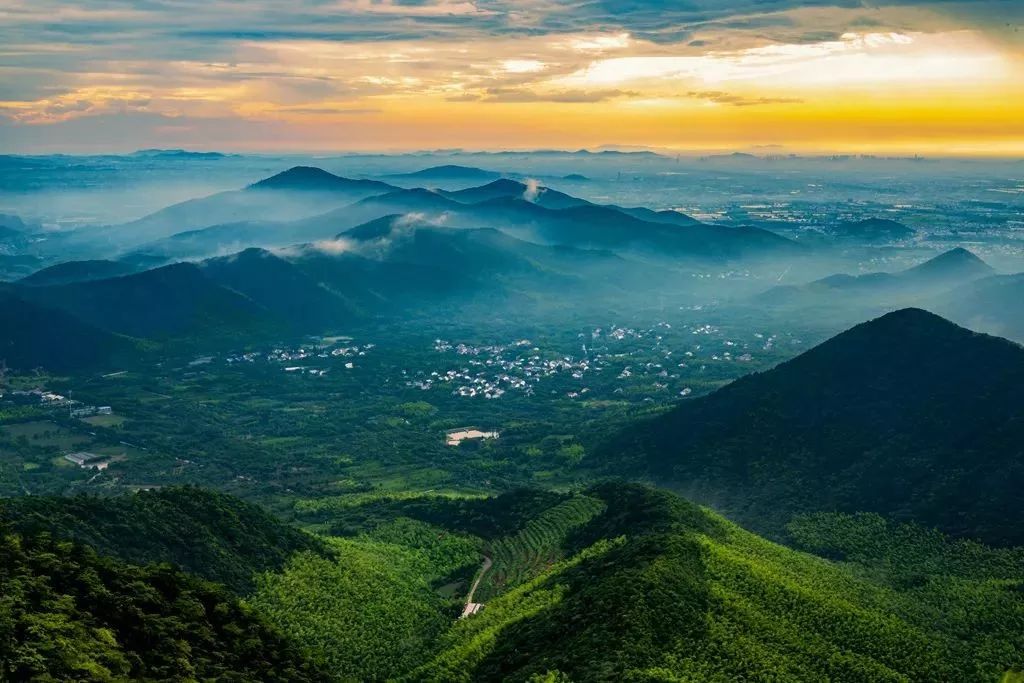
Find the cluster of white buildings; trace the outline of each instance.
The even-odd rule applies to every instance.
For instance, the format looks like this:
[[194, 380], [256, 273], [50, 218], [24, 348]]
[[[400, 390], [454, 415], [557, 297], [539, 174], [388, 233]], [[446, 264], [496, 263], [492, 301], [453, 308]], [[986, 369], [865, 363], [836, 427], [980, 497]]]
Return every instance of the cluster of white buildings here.
[[[275, 348], [267, 352], [250, 352], [225, 356], [225, 361], [230, 364], [243, 363], [254, 363], [261, 360], [271, 363], [288, 364], [283, 367], [284, 372], [320, 377], [327, 375], [330, 368], [293, 364], [297, 362], [365, 357], [377, 345], [372, 343], [351, 344], [351, 338], [343, 338], [345, 343], [331, 348], [331, 345], [320, 345], [292, 348]], [[355, 361], [349, 360], [343, 364], [345, 369], [354, 369]]]

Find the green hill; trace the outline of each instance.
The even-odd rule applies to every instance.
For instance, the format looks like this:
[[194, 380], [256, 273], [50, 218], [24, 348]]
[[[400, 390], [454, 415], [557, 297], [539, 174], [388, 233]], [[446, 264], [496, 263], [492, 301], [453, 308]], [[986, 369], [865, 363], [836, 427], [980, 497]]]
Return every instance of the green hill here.
[[[123, 679], [505, 681], [555, 680], [726, 681], [741, 680], [834, 681], [994, 681], [1024, 665], [1024, 549], [995, 549], [870, 514], [819, 513], [795, 517], [788, 530], [797, 550], [774, 544], [666, 491], [624, 482], [608, 482], [574, 493], [522, 490], [491, 498], [447, 496], [365, 496], [337, 505], [315, 500], [296, 507], [299, 516], [348, 535], [316, 543], [228, 496], [187, 488], [110, 499], [32, 499], [10, 502], [0, 526], [0, 659], [16, 681], [43, 674], [58, 680]], [[81, 538], [114, 554], [153, 559], [190, 555], [199, 567], [220, 562], [228, 578], [262, 567], [244, 607], [222, 589], [163, 565], [136, 567], [51, 536]], [[483, 608], [459, 620], [472, 571], [501, 578], [476, 595]]]
[[[429, 662], [408, 674], [407, 680], [524, 680], [558, 671], [570, 680], [721, 681], [746, 680], [822, 681], [993, 680], [1022, 663], [1024, 640], [1016, 626], [1023, 614], [1021, 552], [989, 550], [976, 545], [963, 546], [911, 527], [874, 527], [874, 531], [900, 541], [902, 555], [873, 555], [874, 548], [842, 563], [775, 545], [661, 490], [615, 483], [587, 490], [607, 508], [568, 540], [566, 557], [538, 576], [486, 603], [479, 613], [457, 622], [445, 633]], [[849, 547], [862, 520], [806, 519], [801, 534], [821, 552], [854, 554]], [[967, 575], [955, 561], [967, 560], [975, 573]]]
[[196, 336], [215, 337], [221, 333], [234, 334], [241, 331], [258, 329], [267, 325], [265, 311], [255, 302], [218, 284], [204, 274], [198, 266], [190, 263], [179, 263], [127, 276], [74, 284], [43, 287], [22, 288], [21, 295], [52, 308], [57, 308], [87, 323], [111, 332], [139, 338], [154, 339], [180, 338]]
[[615, 471], [646, 472], [760, 530], [778, 534], [794, 512], [825, 510], [869, 511], [937, 527], [954, 535], [980, 538], [996, 544], [1023, 544], [1024, 536], [1016, 515], [1018, 494], [1024, 484], [1024, 397], [1018, 389], [1024, 379], [1024, 349], [1010, 341], [971, 332], [923, 310], [907, 308], [864, 323], [769, 371], [744, 377], [708, 396], [682, 402], [666, 414], [632, 426], [605, 445], [598, 460]]
[[291, 555], [302, 551], [325, 554], [325, 546], [315, 538], [279, 521], [261, 508], [228, 495], [191, 487], [179, 487], [108, 498], [81, 496], [59, 498], [27, 497], [0, 501], [0, 522], [25, 535], [49, 534], [90, 546], [101, 553], [134, 563], [167, 562], [209, 580], [225, 584], [242, 593], [251, 589], [254, 575], [265, 571], [280, 569]]
[[48, 534], [24, 535], [2, 528], [0, 532], [0, 668], [2, 680], [19, 681], [227, 680], [240, 681], [324, 681], [326, 676], [307, 661], [298, 647], [278, 633], [224, 589], [161, 564], [139, 567], [99, 556], [87, 547], [53, 539]]

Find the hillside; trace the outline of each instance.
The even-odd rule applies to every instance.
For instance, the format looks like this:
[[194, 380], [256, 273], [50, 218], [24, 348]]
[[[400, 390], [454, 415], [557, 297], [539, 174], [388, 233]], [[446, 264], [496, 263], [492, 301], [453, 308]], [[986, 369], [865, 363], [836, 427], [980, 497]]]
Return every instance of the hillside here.
[[[473, 532], [483, 555], [495, 558], [489, 571], [501, 574], [484, 596], [482, 609], [438, 632], [424, 613], [424, 633], [434, 634], [422, 647], [411, 669], [405, 657], [389, 659], [392, 677], [404, 680], [486, 681], [573, 680], [728, 681], [914, 680], [991, 681], [1024, 662], [1024, 641], [1015, 625], [1024, 614], [1020, 550], [992, 550], [976, 544], [961, 544], [914, 527], [889, 525], [878, 517], [822, 515], [799, 519], [792, 529], [799, 545], [819, 557], [770, 543], [670, 493], [638, 485], [612, 481], [571, 495], [520, 491], [494, 498], [470, 500], [447, 496], [357, 501], [334, 507], [309, 505], [340, 527], [363, 530], [346, 543], [397, 559], [419, 551], [428, 537], [435, 556], [443, 545], [451, 568], [467, 556], [453, 551], [460, 533]], [[266, 594], [278, 617], [323, 645], [322, 635], [312, 629], [319, 620], [333, 628], [345, 615], [339, 587], [356, 585], [336, 568], [306, 566], [289, 571], [272, 585], [288, 595]], [[318, 619], [302, 618], [298, 608], [321, 585], [330, 587], [333, 609], [317, 602]], [[386, 610], [424, 608], [423, 596], [385, 600]], [[385, 650], [403, 654], [407, 640], [397, 637]], [[360, 669], [335, 669], [359, 678]], [[357, 623], [341, 633], [356, 634]]]
[[21, 534], [31, 536], [46, 532], [56, 537], [88, 545], [100, 553], [134, 564], [169, 563], [203, 578], [223, 584], [242, 594], [251, 591], [255, 574], [281, 568], [291, 555], [303, 551], [325, 554], [325, 547], [317, 539], [279, 521], [261, 508], [227, 495], [192, 487], [179, 487], [107, 498], [81, 496], [61, 498], [27, 497], [0, 501], [0, 523]]
[[[116, 498], [24, 499], [5, 502], [0, 568], [0, 659], [19, 681], [44, 672], [52, 678], [275, 680], [537, 680], [893, 680], [992, 681], [1024, 664], [1024, 637], [1017, 626], [1024, 617], [1024, 559], [1021, 549], [994, 549], [868, 515], [814, 514], [795, 518], [788, 531], [801, 552], [771, 543], [669, 492], [635, 484], [609, 482], [571, 493], [521, 489], [498, 496], [358, 494], [299, 502], [296, 515], [342, 535], [315, 540], [228, 496], [185, 487]], [[146, 560], [188, 558], [197, 567], [220, 566], [230, 578], [255, 569], [239, 587], [253, 590], [242, 607], [226, 590], [163, 565], [134, 566], [53, 537], [83, 539], [112, 554]], [[458, 619], [474, 570], [482, 580], [475, 614]]]
[[0, 658], [5, 680], [19, 681], [212, 680], [323, 681], [327, 675], [306, 660], [299, 647], [274, 630], [226, 590], [163, 565], [139, 567], [98, 556], [87, 547], [53, 539], [46, 534], [24, 535], [0, 526]]
[[132, 350], [133, 344], [130, 340], [108, 333], [65, 312], [23, 299], [17, 292], [0, 291], [0, 357], [11, 369], [28, 370], [40, 367], [59, 372], [88, 370], [102, 366], [107, 360]]
[[180, 263], [122, 277], [82, 283], [44, 287], [22, 288], [22, 295], [49, 307], [57, 308], [87, 323], [111, 332], [146, 339], [182, 338], [200, 335], [208, 339], [226, 333], [258, 329], [267, 325], [265, 313], [256, 303], [219, 285], [208, 277], [194, 264]]
[[350, 323], [360, 315], [351, 303], [331, 292], [301, 271], [296, 265], [265, 250], [250, 248], [237, 254], [208, 260], [200, 264], [203, 273], [216, 283], [243, 296], [263, 309], [269, 315], [297, 331], [308, 332], [319, 332], [331, 327]]
[[871, 511], [999, 544], [1024, 544], [1014, 502], [1024, 481], [1024, 400], [1017, 387], [1024, 378], [1024, 349], [1008, 341], [971, 332], [923, 310], [907, 309], [864, 323], [769, 371], [744, 377], [708, 396], [682, 402], [665, 415], [631, 426], [605, 446], [599, 459], [604, 466], [622, 472], [645, 471], [759, 529], [779, 534], [793, 513], [818, 510]]
[[88, 260], [84, 261], [68, 261], [44, 268], [18, 281], [20, 285], [37, 286], [58, 285], [97, 280], [123, 276], [135, 272], [135, 268], [130, 264], [118, 261], [100, 260]]

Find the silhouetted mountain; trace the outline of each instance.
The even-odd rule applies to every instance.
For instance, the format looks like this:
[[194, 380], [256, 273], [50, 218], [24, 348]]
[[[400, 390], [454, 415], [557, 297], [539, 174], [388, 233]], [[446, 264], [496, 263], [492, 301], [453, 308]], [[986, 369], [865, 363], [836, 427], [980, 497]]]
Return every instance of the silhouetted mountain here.
[[18, 284], [33, 286], [40, 286], [65, 284], [117, 277], [129, 274], [136, 270], [132, 265], [121, 261], [99, 260], [88, 260], [84, 261], [70, 261], [47, 267], [19, 280]]
[[828, 232], [837, 238], [868, 242], [895, 241], [909, 239], [915, 235], [916, 231], [901, 223], [889, 219], [869, 218], [864, 220], [841, 223], [830, 228]]
[[125, 225], [84, 232], [82, 239], [109, 242], [114, 248], [125, 249], [174, 234], [216, 225], [249, 221], [291, 221], [318, 215], [373, 195], [387, 193], [400, 189], [388, 184], [371, 180], [354, 180], [340, 177], [313, 167], [296, 167], [238, 190], [223, 192], [173, 205]]
[[759, 303], [801, 307], [821, 306], [834, 307], [841, 303], [846, 305], [875, 306], [897, 303], [912, 303], [938, 291], [991, 275], [994, 271], [988, 264], [966, 249], [955, 248], [918, 265], [896, 273], [873, 273], [857, 276], [842, 274], [832, 275], [804, 285], [787, 285], [773, 288], [755, 297]]
[[366, 196], [390, 192], [399, 189], [381, 181], [342, 178], [317, 167], [297, 166], [252, 184], [248, 189], [265, 190], [280, 190], [323, 193], [362, 194]]
[[496, 172], [474, 167], [455, 165], [439, 165], [408, 173], [391, 175], [386, 177], [396, 179], [424, 181], [445, 181], [445, 180], [470, 182], [475, 181], [487, 181], [500, 178], [503, 174]]
[[994, 269], [974, 254], [966, 249], [957, 247], [943, 253], [917, 266], [911, 268], [903, 272], [903, 276], [919, 282], [928, 281], [935, 281], [944, 284], [952, 282], [971, 280], [989, 276], [994, 274]]
[[446, 197], [465, 204], [476, 204], [496, 199], [521, 199], [549, 209], [559, 209], [590, 204], [586, 200], [580, 199], [534, 183], [529, 184], [506, 178], [497, 180], [482, 186], [456, 191], [441, 193]]
[[131, 342], [90, 325], [63, 311], [22, 299], [16, 292], [0, 291], [0, 359], [13, 369], [28, 370], [38, 367], [57, 372], [76, 371], [100, 366], [107, 360], [131, 349]]
[[601, 452], [603, 463], [624, 471], [648, 471], [764, 530], [779, 533], [793, 513], [821, 510], [872, 511], [1000, 544], [1024, 544], [1017, 505], [1024, 480], [1024, 348], [1004, 339], [977, 334], [921, 309], [903, 309], [857, 326], [768, 372], [747, 376], [707, 396], [683, 402], [665, 415], [631, 426]]
[[612, 207], [588, 204], [553, 210], [516, 198], [498, 198], [472, 205], [469, 211], [460, 211], [448, 221], [458, 220], [507, 229], [525, 238], [584, 248], [638, 250], [664, 255], [720, 259], [772, 253], [795, 253], [800, 250], [794, 242], [770, 232], [750, 227], [724, 227], [696, 223], [684, 226], [641, 220]]

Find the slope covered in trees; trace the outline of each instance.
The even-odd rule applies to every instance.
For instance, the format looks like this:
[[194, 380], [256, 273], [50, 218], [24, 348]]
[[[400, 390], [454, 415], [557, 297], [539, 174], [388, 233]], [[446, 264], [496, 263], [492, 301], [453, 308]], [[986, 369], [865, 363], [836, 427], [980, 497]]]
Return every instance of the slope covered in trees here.
[[[945, 561], [920, 562], [897, 573], [863, 555], [846, 562], [832, 561], [771, 543], [670, 494], [641, 486], [612, 484], [587, 491], [605, 502], [608, 509], [574, 536], [575, 550], [547, 572], [489, 602], [479, 614], [457, 622], [442, 638], [438, 655], [408, 676], [410, 680], [530, 680], [535, 677], [563, 675], [569, 680], [729, 681], [733, 680], [842, 681], [930, 680], [991, 681], [1024, 663], [1024, 644], [1019, 627], [1024, 614], [1021, 565], [1003, 552], [974, 545], [966, 551], [956, 543], [915, 528], [885, 527], [881, 532], [919, 549], [904, 558], [909, 562], [946, 556], [969, 557], [976, 573], [968, 577]], [[845, 544], [851, 532], [823, 519], [806, 518], [801, 534], [818, 549]]]
[[0, 519], [21, 533], [32, 534], [44, 532], [91, 546], [99, 552], [133, 563], [169, 562], [206, 579], [226, 584], [237, 591], [246, 592], [252, 587], [254, 574], [281, 568], [292, 554], [303, 551], [321, 555], [327, 553], [324, 544], [314, 537], [279, 521], [261, 508], [227, 495], [192, 487], [179, 487], [108, 498], [80, 496], [63, 498], [27, 497], [0, 501]]
[[755, 528], [779, 534], [793, 513], [822, 510], [871, 511], [999, 544], [1024, 544], [1017, 503], [1024, 478], [1024, 396], [1019, 389], [1024, 378], [1024, 349], [1004, 339], [977, 334], [919, 309], [905, 309], [857, 326], [768, 372], [747, 376], [706, 397], [686, 401], [650, 422], [634, 424], [605, 446], [600, 459], [618, 471], [646, 471], [677, 486], [693, 498], [715, 505]]
[[309, 663], [295, 644], [282, 636], [222, 587], [191, 577], [165, 565], [134, 566], [96, 555], [92, 549], [45, 535], [22, 535], [3, 529], [0, 533], [0, 669], [3, 680], [95, 681], [146, 680], [324, 681], [327, 675]]
[[[292, 553], [279, 568], [268, 564], [244, 606], [221, 588], [164, 565], [132, 566], [70, 541], [54, 540], [38, 518], [56, 509], [55, 517], [93, 517], [92, 527], [113, 531], [93, 506], [111, 505], [111, 516], [131, 517], [123, 499], [72, 499], [73, 507], [25, 503], [21, 508], [32, 521], [13, 531], [7, 521], [0, 545], [0, 659], [16, 681], [43, 674], [61, 680], [144, 678], [162, 680], [583, 680], [993, 681], [1024, 666], [1024, 560], [1019, 549], [996, 549], [872, 515], [812, 514], [795, 518], [788, 530], [799, 551], [767, 541], [667, 491], [613, 481], [572, 494], [521, 490], [493, 498], [361, 496], [346, 505], [312, 506], [302, 514], [349, 535], [324, 538], [324, 546]], [[184, 489], [132, 497], [147, 504], [124, 535], [161, 533], [159, 510], [200, 520], [199, 546], [206, 526], [225, 538], [251, 529], [252, 510], [225, 497]], [[458, 620], [466, 590], [484, 555], [504, 545], [514, 550], [503, 556], [510, 579], [486, 596], [482, 611]], [[272, 536], [249, 533], [248, 552], [275, 547]], [[177, 504], [168, 510], [157, 504], [168, 494]], [[117, 544], [97, 533], [98, 543]]]

